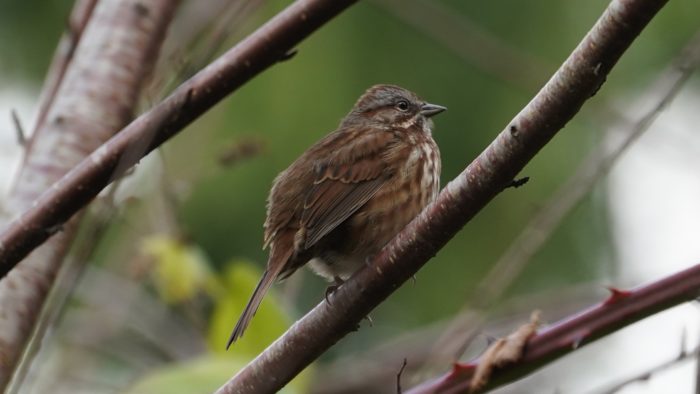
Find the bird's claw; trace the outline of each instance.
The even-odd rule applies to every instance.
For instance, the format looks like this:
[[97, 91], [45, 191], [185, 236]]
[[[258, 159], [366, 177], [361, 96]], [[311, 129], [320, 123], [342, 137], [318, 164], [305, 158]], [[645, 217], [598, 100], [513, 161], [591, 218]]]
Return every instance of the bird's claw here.
[[326, 302], [330, 305], [331, 305], [329, 298], [344, 282], [340, 277], [335, 277], [334, 280], [334, 284], [330, 285], [326, 288], [325, 295], [324, 297]]
[[336, 285], [329, 285], [326, 289], [324, 298], [327, 304], [331, 305], [329, 298], [338, 288], [340, 286]]

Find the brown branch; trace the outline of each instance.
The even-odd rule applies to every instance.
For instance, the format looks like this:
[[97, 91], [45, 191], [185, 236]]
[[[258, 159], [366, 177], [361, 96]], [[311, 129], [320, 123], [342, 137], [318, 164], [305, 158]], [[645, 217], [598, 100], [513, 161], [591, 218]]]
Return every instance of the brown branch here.
[[137, 163], [145, 155], [176, 134], [227, 95], [279, 60], [296, 45], [326, 22], [349, 6], [357, 0], [301, 0], [295, 2], [244, 40], [179, 87], [166, 99], [139, 117], [78, 165], [38, 199], [35, 204], [20, 217], [13, 221], [0, 236], [0, 277], [4, 276], [23, 258], [51, 235], [74, 214], [88, 203], [109, 183]]
[[[130, 120], [142, 85], [158, 52], [163, 37], [174, 10], [176, 2], [164, 0], [150, 2], [147, 6], [135, 0], [103, 0], [90, 11], [79, 11], [88, 4], [84, 1], [77, 2], [74, 12], [82, 16], [73, 30], [82, 32], [82, 38], [77, 42], [75, 36], [71, 40], [71, 50], [64, 56], [57, 56], [50, 70], [39, 118], [23, 163], [7, 201], [8, 211], [18, 213], [31, 207], [33, 202], [46, 190], [56, 186], [56, 182]], [[53, 226], [50, 231], [63, 231], [22, 262], [20, 266], [0, 282], [0, 303], [2, 310], [0, 321], [0, 390], [5, 388], [20, 359], [31, 362], [32, 356], [22, 357], [22, 353], [32, 334], [48, 293], [77, 230], [78, 217], [68, 223]]]
[[[455, 361], [450, 354], [444, 354], [439, 363], [429, 364], [431, 359], [435, 358], [435, 344], [452, 325], [454, 319], [445, 319], [398, 334], [392, 338], [383, 339], [382, 343], [363, 352], [344, 355], [330, 362], [315, 366], [313, 385], [308, 392], [315, 394], [390, 393], [392, 387], [386, 382], [390, 382], [396, 377], [396, 367], [405, 358], [410, 361], [401, 378], [404, 384], [417, 383], [430, 376], [436, 376]], [[600, 297], [600, 283], [596, 282], [522, 295], [508, 300], [493, 313], [485, 329], [488, 333], [508, 333], [528, 318], [535, 304], [543, 313], [543, 321], [556, 321], [597, 301]], [[470, 311], [459, 312], [459, 319], [469, 323], [478, 314]], [[490, 336], [484, 335], [473, 349], [480, 347], [484, 348]], [[453, 341], [457, 347], [461, 344], [458, 339]], [[456, 334], [450, 338], [459, 338]], [[448, 365], [444, 360], [450, 360]]]
[[[644, 286], [628, 291], [611, 289], [611, 295], [604, 301], [588, 309], [554, 324], [544, 329], [529, 340], [521, 360], [494, 373], [494, 379], [484, 389], [489, 390], [522, 377], [534, 370], [589, 343], [610, 333], [663, 310], [687, 301], [694, 300], [700, 292], [700, 264]], [[410, 394], [435, 393], [463, 393], [469, 385], [478, 360], [465, 364], [456, 364], [450, 373], [410, 390]]]
[[489, 147], [440, 193], [436, 202], [430, 205], [376, 256], [333, 294], [331, 306], [324, 301], [292, 326], [287, 332], [221, 388], [216, 393], [276, 392], [315, 359], [344, 336], [357, 328], [361, 321], [368, 313], [415, 273], [475, 215], [494, 197], [504, 189], [531, 158], [576, 114], [585, 101], [597, 92], [610, 70], [631, 43], [666, 1], [662, 0], [615, 0], [557, 72], [537, 95], [510, 123]]

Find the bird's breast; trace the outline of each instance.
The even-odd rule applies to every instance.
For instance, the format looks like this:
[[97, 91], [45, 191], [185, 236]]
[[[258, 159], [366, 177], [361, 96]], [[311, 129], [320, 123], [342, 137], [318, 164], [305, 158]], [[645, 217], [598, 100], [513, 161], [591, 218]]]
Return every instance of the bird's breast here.
[[375, 253], [401, 230], [427, 205], [434, 200], [439, 191], [440, 172], [441, 168], [439, 149], [429, 135], [412, 143], [405, 143], [400, 152], [395, 152], [393, 158], [396, 170], [377, 193], [351, 218], [351, 225], [354, 229], [353, 234], [357, 234], [361, 237], [353, 242], [357, 247], [358, 252]]

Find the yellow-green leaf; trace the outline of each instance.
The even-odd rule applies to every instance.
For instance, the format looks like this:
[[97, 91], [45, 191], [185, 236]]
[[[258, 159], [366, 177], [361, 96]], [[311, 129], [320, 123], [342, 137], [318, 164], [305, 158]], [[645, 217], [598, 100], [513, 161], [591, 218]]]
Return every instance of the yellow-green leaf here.
[[[125, 394], [152, 394], [157, 393], [180, 394], [210, 394], [227, 381], [241, 368], [248, 362], [245, 358], [239, 357], [208, 356], [157, 369], [138, 380]], [[280, 393], [292, 394], [308, 392], [308, 373], [302, 373], [286, 386]]]
[[213, 274], [205, 257], [198, 247], [183, 242], [167, 235], [154, 235], [146, 239], [142, 245], [143, 253], [153, 258], [153, 278], [154, 284], [159, 294], [164, 301], [171, 304], [183, 302], [195, 297], [199, 292], [205, 292], [214, 295], [221, 290], [216, 278]]
[[233, 328], [262, 274], [261, 270], [249, 262], [239, 261], [228, 264], [224, 273], [227, 292], [218, 299], [210, 321], [210, 327], [208, 341], [212, 351], [216, 353], [224, 353], [239, 356], [244, 355], [251, 358], [257, 355], [279, 336], [289, 327], [291, 320], [284, 312], [276, 295], [274, 287], [267, 295], [261, 305], [243, 337], [233, 344], [228, 352], [225, 351], [225, 345]]

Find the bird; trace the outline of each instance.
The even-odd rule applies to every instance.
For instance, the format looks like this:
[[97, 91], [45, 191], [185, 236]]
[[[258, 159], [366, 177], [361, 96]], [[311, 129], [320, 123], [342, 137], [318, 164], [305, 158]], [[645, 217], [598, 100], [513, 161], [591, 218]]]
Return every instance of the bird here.
[[310, 147], [274, 179], [267, 201], [267, 215], [264, 225], [263, 249], [270, 248], [266, 269], [231, 334], [226, 348], [242, 336], [267, 292], [275, 281], [287, 278], [302, 266], [307, 265], [317, 274], [339, 286], [361, 267], [411, 221], [426, 206], [436, 198], [440, 187], [441, 158], [438, 146], [432, 137], [433, 117], [447, 108], [426, 102], [410, 91], [395, 85], [381, 84], [371, 87], [363, 93], [336, 129]]

